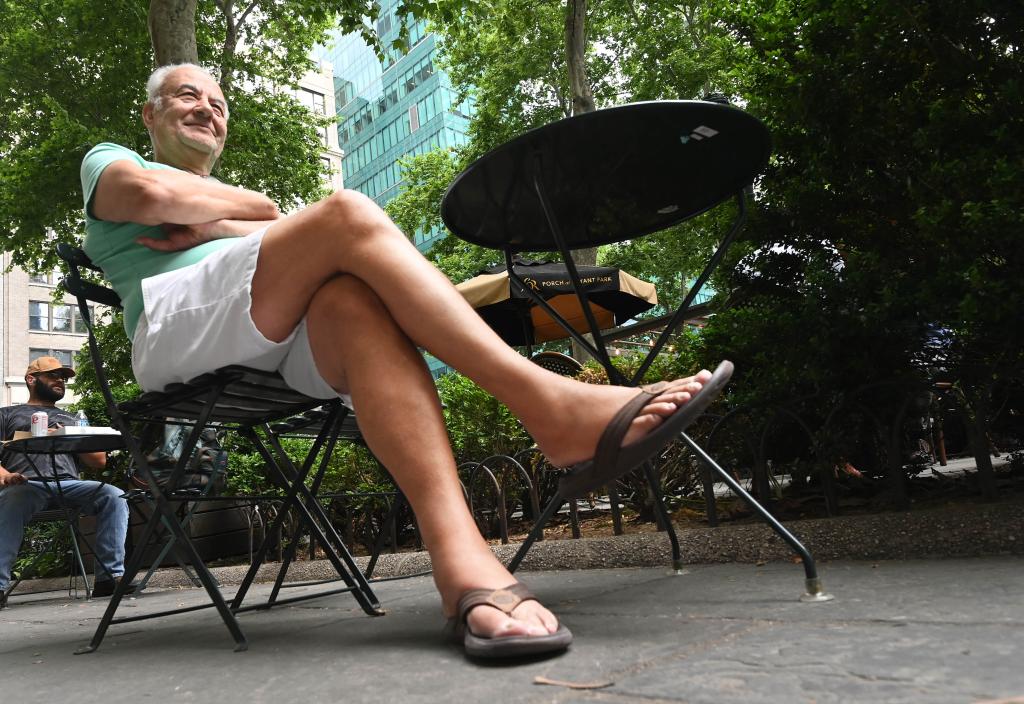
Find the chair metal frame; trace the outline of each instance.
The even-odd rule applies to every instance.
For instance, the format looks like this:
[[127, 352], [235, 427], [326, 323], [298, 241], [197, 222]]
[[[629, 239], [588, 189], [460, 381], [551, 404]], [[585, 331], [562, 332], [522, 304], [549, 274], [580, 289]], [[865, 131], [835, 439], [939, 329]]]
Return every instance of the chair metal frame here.
[[[84, 584], [85, 598], [90, 600], [92, 588], [79, 546], [79, 540], [81, 536], [78, 520], [81, 515], [79, 509], [72, 510], [65, 508], [47, 509], [36, 512], [25, 525], [43, 523], [65, 523], [68, 527], [74, 564], [69, 579], [69, 594], [73, 586], [74, 580], [80, 575]], [[34, 559], [26, 569], [21, 571], [18, 577], [11, 582], [3, 593], [3, 599], [8, 599], [13, 592], [25, 578], [25, 574], [32, 572], [45, 555], [52, 552], [57, 540], [56, 536], [47, 542], [46, 546], [36, 554]]]
[[[338, 400], [312, 399], [288, 387], [278, 374], [237, 366], [220, 369], [183, 384], [173, 384], [161, 392], [148, 392], [129, 402], [116, 403], [105, 372], [88, 305], [90, 301], [112, 308], [121, 308], [120, 299], [114, 291], [84, 278], [83, 270], [102, 273], [81, 250], [61, 242], [57, 251], [69, 269], [63, 284], [75, 298], [88, 331], [89, 352], [113, 427], [121, 432], [137, 473], [145, 480], [154, 509], [125, 567], [125, 571], [89, 644], [75, 652], [92, 652], [99, 647], [110, 625], [215, 607], [235, 644], [236, 652], [249, 647], [235, 615], [240, 612], [342, 592], [350, 592], [367, 615], [383, 615], [380, 603], [305, 481], [320, 457], [314, 481], [318, 486], [349, 410]], [[292, 509], [320, 543], [346, 587], [328, 592], [320, 592], [284, 600], [276, 599], [277, 589], [265, 604], [241, 605], [268, 551], [274, 530], [268, 530], [248, 573], [229, 604], [180, 521], [171, 501], [194, 501], [199, 497], [175, 494], [205, 426], [235, 429], [252, 442], [266, 462], [271, 480], [287, 493], [277, 521]], [[191, 564], [211, 603], [130, 617], [115, 617], [117, 609], [142, 564], [147, 544], [165, 529], [173, 537], [172, 548], [180, 565]], [[168, 418], [188, 420], [192, 426], [178, 461], [162, 487], [158, 481], [132, 428], [132, 422], [161, 422]], [[310, 412], [323, 420], [322, 428], [300, 468], [285, 453], [270, 424]], [[223, 497], [202, 497], [206, 500], [223, 500]]]

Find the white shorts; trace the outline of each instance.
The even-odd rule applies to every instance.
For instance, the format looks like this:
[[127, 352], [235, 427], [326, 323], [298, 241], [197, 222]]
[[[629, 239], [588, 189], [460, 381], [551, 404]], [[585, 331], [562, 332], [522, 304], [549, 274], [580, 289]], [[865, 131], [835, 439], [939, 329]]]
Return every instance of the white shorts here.
[[281, 343], [268, 340], [256, 327], [251, 318], [251, 284], [265, 227], [189, 266], [141, 280], [144, 308], [132, 340], [132, 366], [136, 379], [145, 391], [160, 391], [172, 383], [183, 383], [224, 366], [241, 365], [265, 371], [278, 371], [290, 387], [310, 397], [328, 399], [340, 397], [351, 407], [351, 398], [334, 390], [318, 373], [309, 343], [305, 318]]

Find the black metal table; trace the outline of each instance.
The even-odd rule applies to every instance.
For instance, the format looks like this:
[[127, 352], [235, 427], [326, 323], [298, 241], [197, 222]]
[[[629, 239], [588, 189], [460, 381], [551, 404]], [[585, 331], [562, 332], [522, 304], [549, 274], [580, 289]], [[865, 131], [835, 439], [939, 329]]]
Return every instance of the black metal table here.
[[97, 452], [108, 452], [125, 448], [125, 442], [120, 433], [78, 435], [74, 434], [62, 435], [55, 435], [51, 433], [43, 436], [36, 436], [9, 441], [3, 445], [4, 452], [14, 452], [28, 456], [37, 455], [75, 454]]
[[[569, 335], [603, 365], [613, 383], [637, 385], [679, 324], [685, 320], [695, 298], [725, 254], [746, 217], [745, 193], [767, 164], [771, 144], [767, 129], [754, 117], [728, 105], [702, 101], [660, 101], [625, 105], [567, 118], [530, 131], [489, 152], [465, 169], [450, 186], [442, 203], [442, 217], [452, 233], [468, 242], [503, 251], [510, 276], [530, 294], [530, 288], [516, 278], [511, 257], [522, 251], [559, 251], [562, 256], [589, 323], [593, 344], [581, 335], [537, 294], [533, 301], [567, 329]], [[693, 218], [732, 198], [737, 202], [737, 215], [701, 274], [697, 277], [638, 370], [627, 379], [612, 364], [570, 251], [637, 238]], [[825, 599], [810, 553], [684, 432], [679, 438], [738, 494], [744, 498], [803, 559], [806, 575], [806, 600]], [[646, 462], [644, 468], [672, 544], [673, 564], [677, 571], [683, 566], [678, 542], [661, 498], [653, 463]], [[559, 509], [565, 497], [557, 494], [511, 563], [514, 571], [548, 519]]]

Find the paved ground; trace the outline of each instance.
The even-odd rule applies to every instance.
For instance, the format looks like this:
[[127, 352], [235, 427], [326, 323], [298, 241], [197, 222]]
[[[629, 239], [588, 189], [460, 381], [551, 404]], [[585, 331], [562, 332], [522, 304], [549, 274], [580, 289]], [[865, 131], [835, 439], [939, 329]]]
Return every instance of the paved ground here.
[[[238, 654], [213, 611], [114, 626], [100, 650], [84, 656], [71, 653], [89, 640], [105, 602], [71, 601], [65, 596], [21, 597], [0, 614], [0, 689], [4, 703], [133, 701], [206, 702], [437, 702], [682, 702], [975, 702], [1024, 696], [1024, 574], [1019, 556], [997, 556], [973, 559], [825, 563], [820, 571], [834, 602], [801, 604], [802, 568], [793, 564], [691, 566], [681, 577], [653, 568], [524, 573], [523, 578], [559, 612], [578, 638], [568, 653], [547, 661], [491, 666], [468, 662], [456, 648], [441, 643], [438, 604], [428, 578], [380, 583], [376, 590], [389, 615], [379, 618], [365, 617], [346, 594], [241, 616], [251, 649]], [[126, 604], [125, 613], [202, 603], [200, 590], [154, 590]], [[601, 689], [578, 690], [533, 684], [537, 676], [574, 683], [611, 684]], [[253, 595], [266, 595], [267, 587], [259, 586]]]

